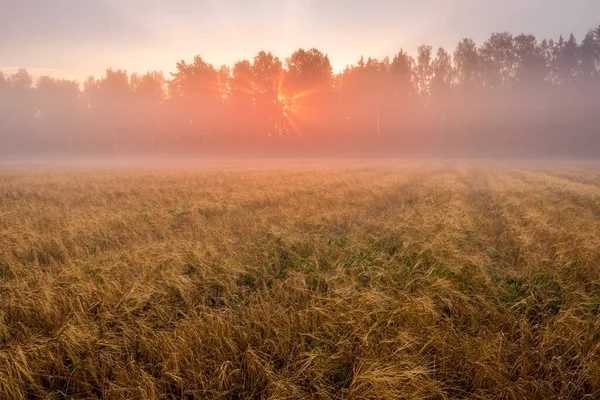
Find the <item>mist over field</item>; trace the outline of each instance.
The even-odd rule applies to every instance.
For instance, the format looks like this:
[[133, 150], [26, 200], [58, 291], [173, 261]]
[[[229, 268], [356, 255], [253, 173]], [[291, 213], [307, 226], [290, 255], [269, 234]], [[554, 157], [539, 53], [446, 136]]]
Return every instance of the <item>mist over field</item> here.
[[334, 74], [328, 55], [316, 49], [299, 49], [284, 59], [263, 50], [251, 60], [241, 60], [232, 65], [214, 66], [200, 55], [177, 63], [173, 72], [165, 76], [162, 72], [131, 73], [118, 69], [108, 69], [103, 77], [90, 77], [82, 83], [44, 76], [34, 80], [25, 69], [6, 76], [0, 74], [0, 157], [45, 157], [255, 157], [393, 157], [404, 156], [542, 158], [546, 157], [591, 158], [600, 156], [600, 27], [578, 39], [574, 35], [544, 40], [528, 34], [495, 33], [482, 44], [465, 38], [452, 50], [422, 45], [412, 55], [404, 50], [380, 60], [366, 57]]

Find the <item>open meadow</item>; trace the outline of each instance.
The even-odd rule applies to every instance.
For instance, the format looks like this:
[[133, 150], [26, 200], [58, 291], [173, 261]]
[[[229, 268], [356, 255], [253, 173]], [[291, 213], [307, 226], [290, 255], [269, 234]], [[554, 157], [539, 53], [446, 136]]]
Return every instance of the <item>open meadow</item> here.
[[0, 164], [0, 399], [170, 399], [193, 398], [248, 399], [445, 399], [456, 398], [497, 399], [600, 398], [600, 164], [579, 162], [382, 161], [378, 162], [274, 162], [162, 165]]

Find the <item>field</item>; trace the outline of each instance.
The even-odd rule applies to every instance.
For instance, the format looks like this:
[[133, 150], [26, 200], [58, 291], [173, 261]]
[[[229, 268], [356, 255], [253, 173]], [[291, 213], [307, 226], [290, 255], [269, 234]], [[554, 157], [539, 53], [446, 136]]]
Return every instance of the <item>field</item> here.
[[214, 398], [325, 399], [437, 399], [460, 398], [495, 399], [600, 398], [600, 163], [520, 163], [457, 161], [376, 162], [292, 162], [159, 165], [0, 165], [0, 399], [59, 399], [63, 398], [146, 399]]

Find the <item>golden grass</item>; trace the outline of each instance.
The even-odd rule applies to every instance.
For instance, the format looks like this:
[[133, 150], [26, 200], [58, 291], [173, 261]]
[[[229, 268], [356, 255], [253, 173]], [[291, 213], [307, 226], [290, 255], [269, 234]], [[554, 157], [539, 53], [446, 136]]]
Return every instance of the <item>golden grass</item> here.
[[0, 165], [0, 398], [58, 398], [151, 399], [157, 398], [384, 399], [438, 399], [461, 398], [496, 399], [599, 398], [600, 392], [600, 169], [599, 164], [517, 164], [458, 162], [375, 163], [371, 164], [276, 164], [158, 167], [52, 167]]

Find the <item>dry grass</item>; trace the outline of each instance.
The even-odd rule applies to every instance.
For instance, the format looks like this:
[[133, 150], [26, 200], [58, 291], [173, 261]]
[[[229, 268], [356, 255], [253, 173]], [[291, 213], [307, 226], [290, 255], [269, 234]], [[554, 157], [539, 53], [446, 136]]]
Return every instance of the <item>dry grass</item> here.
[[422, 162], [401, 164], [325, 165], [307, 164], [97, 168], [0, 166], [0, 398], [68, 398], [141, 399], [164, 398], [379, 399], [464, 398], [493, 399], [600, 398], [600, 167], [596, 164], [499, 164]]

